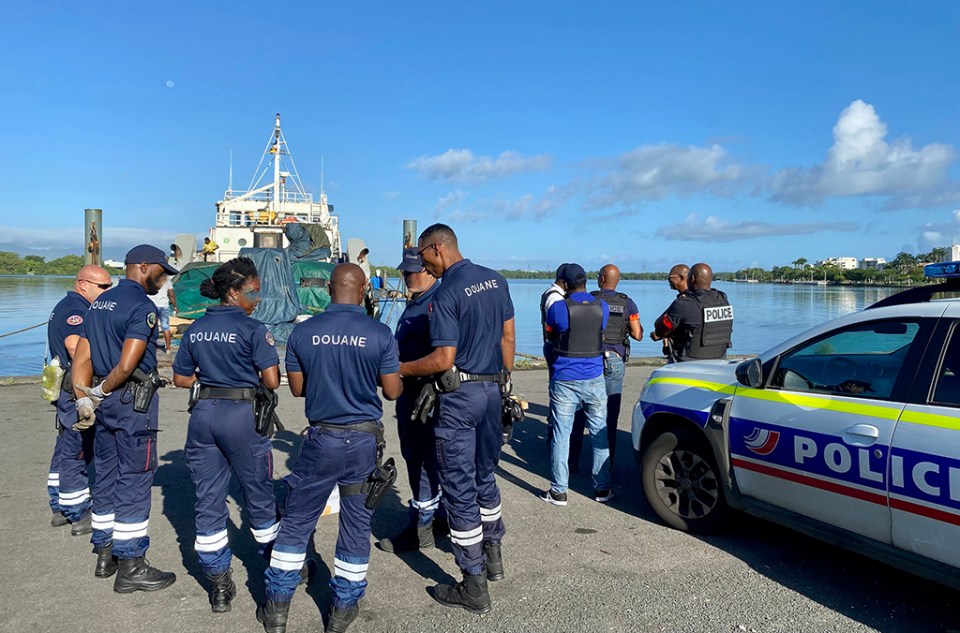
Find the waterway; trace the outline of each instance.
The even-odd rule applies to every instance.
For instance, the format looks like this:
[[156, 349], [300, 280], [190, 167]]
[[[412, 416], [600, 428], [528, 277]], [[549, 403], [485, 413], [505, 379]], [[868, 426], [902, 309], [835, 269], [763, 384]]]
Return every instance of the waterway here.
[[[789, 337], [832, 318], [859, 310], [895, 292], [896, 288], [725, 283], [717, 283], [716, 287], [726, 292], [735, 311], [735, 321], [732, 354], [759, 353]], [[52, 308], [73, 284], [69, 277], [0, 276], [0, 335], [46, 321]], [[539, 296], [550, 284], [544, 280], [510, 280], [510, 288], [516, 312], [517, 348], [520, 352], [538, 355], [542, 353], [539, 311]], [[40, 327], [0, 339], [0, 376], [37, 375], [42, 368], [47, 328]], [[637, 302], [644, 329], [649, 332], [655, 319], [675, 297], [665, 281], [623, 281], [618, 288]], [[643, 342], [633, 344], [632, 356], [660, 356], [660, 345], [646, 338]]]

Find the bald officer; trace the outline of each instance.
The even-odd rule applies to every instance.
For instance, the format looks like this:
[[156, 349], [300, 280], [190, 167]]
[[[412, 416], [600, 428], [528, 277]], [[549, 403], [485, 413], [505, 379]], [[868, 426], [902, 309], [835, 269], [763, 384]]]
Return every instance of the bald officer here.
[[90, 533], [90, 493], [87, 469], [93, 454], [93, 430], [76, 431], [72, 428], [77, 419], [70, 370], [83, 327], [84, 318], [91, 303], [112, 285], [110, 274], [100, 266], [86, 265], [78, 271], [73, 288], [53, 309], [48, 326], [48, 341], [51, 357], [58, 358], [65, 373], [57, 402], [56, 425], [58, 432], [48, 477], [48, 490], [53, 517], [50, 524], [56, 527], [71, 523], [71, 535], [77, 536]]
[[147, 295], [158, 293], [166, 278], [179, 272], [167, 263], [165, 252], [146, 244], [133, 248], [125, 255], [126, 278], [97, 298], [87, 312], [83, 336], [78, 343], [73, 380], [76, 388], [78, 421], [76, 428], [87, 428], [95, 423], [94, 467], [96, 474], [93, 489], [92, 542], [98, 555], [96, 577], [109, 577], [118, 569], [111, 557], [118, 558], [119, 570], [113, 586], [117, 593], [160, 590], [174, 583], [176, 575], [151, 567], [144, 557], [150, 542], [147, 532], [151, 503], [151, 489], [157, 464], [158, 397], [150, 391], [159, 383], [156, 356], [157, 312]]
[[447, 384], [447, 392], [439, 394], [434, 429], [443, 502], [448, 514], [451, 539], [456, 560], [464, 579], [456, 585], [441, 584], [433, 588], [433, 598], [445, 606], [462, 608], [475, 613], [487, 613], [492, 607], [487, 582], [505, 577], [500, 545], [505, 532], [501, 509], [501, 498], [495, 475], [502, 443], [501, 384], [512, 369], [515, 349], [514, 310], [506, 280], [496, 271], [475, 264], [461, 256], [456, 235], [449, 226], [434, 223], [420, 235], [418, 247], [425, 269], [442, 281], [429, 307], [431, 344], [435, 351], [415, 361], [402, 363], [400, 371], [404, 377], [446, 374], [455, 381]]
[[386, 400], [397, 400], [402, 390], [396, 345], [390, 328], [366, 315], [361, 305], [367, 280], [361, 267], [347, 263], [336, 266], [329, 282], [331, 303], [326, 310], [295, 327], [287, 342], [285, 363], [292, 395], [306, 398], [305, 409], [309, 423], [296, 465], [286, 479], [289, 490], [284, 515], [265, 576], [267, 601], [257, 609], [257, 617], [267, 633], [285, 633], [291, 598], [301, 579], [300, 572], [306, 559], [306, 546], [334, 486], [341, 487], [339, 534], [330, 586], [334, 595], [326, 632], [343, 633], [359, 613], [358, 603], [365, 593], [370, 547], [370, 523], [373, 512], [359, 489], [375, 469], [383, 443], [382, 406], [377, 390], [378, 383]]

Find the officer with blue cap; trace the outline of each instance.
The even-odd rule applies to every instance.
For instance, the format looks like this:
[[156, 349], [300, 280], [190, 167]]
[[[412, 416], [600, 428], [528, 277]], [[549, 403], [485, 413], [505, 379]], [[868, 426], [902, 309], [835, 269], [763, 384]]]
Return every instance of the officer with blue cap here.
[[214, 612], [228, 612], [236, 592], [230, 566], [232, 557], [227, 531], [228, 512], [226, 502], [232, 470], [241, 485], [253, 536], [258, 543], [261, 555], [268, 554], [279, 529], [272, 478], [272, 445], [265, 429], [261, 434], [256, 428], [255, 407], [259, 395], [266, 396], [279, 386], [279, 360], [273, 337], [264, 324], [250, 317], [259, 302], [260, 282], [253, 260], [242, 257], [230, 260], [217, 268], [212, 277], [201, 284], [200, 291], [203, 296], [220, 299], [220, 305], [210, 307], [185, 333], [173, 365], [175, 386], [194, 389], [185, 452], [197, 493], [195, 550], [210, 583], [210, 602]]
[[125, 257], [126, 278], [94, 300], [87, 313], [73, 368], [73, 380], [76, 392], [77, 431], [95, 425], [94, 459], [95, 479], [92, 491], [92, 542], [98, 555], [95, 573], [96, 577], [109, 577], [119, 569], [113, 588], [118, 593], [160, 590], [174, 583], [176, 575], [152, 567], [144, 557], [150, 542], [147, 532], [151, 505], [151, 489], [157, 464], [157, 437], [159, 401], [155, 394], [161, 383], [156, 367], [157, 312], [148, 295], [160, 291], [167, 276], [179, 274], [176, 268], [169, 266], [164, 251], [144, 243], [131, 249]]
[[434, 376], [443, 390], [437, 396], [434, 430], [443, 502], [447, 511], [453, 552], [464, 579], [455, 585], [440, 584], [433, 588], [432, 595], [441, 604], [483, 614], [493, 609], [486, 581], [505, 578], [500, 544], [505, 533], [500, 496], [495, 474], [502, 443], [502, 396], [509, 393], [515, 349], [514, 310], [505, 278], [495, 271], [472, 263], [461, 255], [455, 231], [443, 224], [433, 224], [419, 236], [418, 252], [428, 273], [443, 280], [429, 305], [430, 337], [434, 351], [416, 361], [401, 363], [401, 376]]
[[380, 384], [385, 399], [396, 400], [402, 391], [396, 345], [389, 327], [365, 315], [361, 302], [367, 280], [361, 267], [345, 262], [335, 267], [329, 282], [331, 303], [325, 311], [296, 326], [288, 339], [285, 360], [290, 390], [295, 397], [305, 397], [305, 412], [311, 426], [306, 430], [297, 462], [286, 479], [288, 490], [284, 514], [265, 577], [267, 599], [256, 612], [267, 633], [285, 633], [290, 603], [306, 559], [306, 547], [334, 485], [340, 488], [339, 532], [330, 586], [333, 592], [333, 604], [326, 629], [327, 633], [343, 633], [359, 613], [358, 603], [365, 593], [370, 549], [370, 522], [376, 504], [393, 480], [383, 474], [389, 469], [395, 477], [391, 459], [380, 468], [383, 447], [382, 404], [376, 387]]
[[91, 533], [91, 501], [87, 467], [93, 456], [93, 430], [77, 432], [72, 427], [76, 419], [76, 413], [70, 369], [83, 327], [84, 319], [92, 301], [112, 286], [111, 274], [100, 266], [86, 265], [78, 271], [73, 288], [53, 309], [48, 324], [48, 344], [52, 358], [59, 359], [60, 365], [65, 372], [56, 402], [56, 427], [58, 432], [48, 477], [48, 489], [53, 516], [50, 525], [57, 527], [70, 523], [73, 537]]
[[[440, 506], [440, 488], [432, 420], [422, 421], [413, 417], [416, 400], [427, 381], [423, 378], [407, 377], [403, 379], [403, 393], [396, 404], [400, 450], [407, 467], [408, 478], [413, 497], [410, 501], [410, 525], [395, 537], [382, 539], [377, 545], [386, 552], [401, 552], [434, 547], [434, 517]], [[439, 283], [425, 268], [415, 246], [403, 250], [403, 260], [398, 268], [403, 275], [404, 282], [411, 295], [398, 322], [395, 335], [400, 362], [414, 361], [434, 351], [430, 341], [429, 307]]]

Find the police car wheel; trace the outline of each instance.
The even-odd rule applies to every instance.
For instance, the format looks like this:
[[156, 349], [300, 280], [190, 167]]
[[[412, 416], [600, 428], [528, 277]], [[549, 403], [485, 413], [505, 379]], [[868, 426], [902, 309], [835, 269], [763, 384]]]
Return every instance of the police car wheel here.
[[728, 508], [723, 495], [721, 478], [713, 456], [705, 440], [684, 429], [675, 429], [663, 433], [653, 441], [645, 451], [641, 463], [641, 477], [646, 498], [655, 512], [665, 523], [678, 530], [693, 532], [704, 532], [719, 528], [725, 520]]

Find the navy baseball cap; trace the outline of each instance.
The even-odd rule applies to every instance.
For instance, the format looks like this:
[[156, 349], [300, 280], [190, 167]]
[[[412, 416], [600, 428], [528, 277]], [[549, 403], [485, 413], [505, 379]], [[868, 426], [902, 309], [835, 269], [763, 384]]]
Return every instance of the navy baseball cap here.
[[563, 275], [564, 271], [569, 264], [567, 263], [562, 263], [557, 269], [555, 279], [559, 281], [563, 279]]
[[418, 253], [418, 249], [415, 247], [411, 247], [403, 249], [403, 259], [398, 268], [401, 272], [406, 272], [415, 273], [423, 270], [423, 265], [421, 257]]
[[125, 256], [125, 265], [138, 264], [144, 263], [149, 264], [158, 264], [162, 266], [165, 272], [169, 275], [176, 275], [180, 272], [168, 263], [166, 255], [161, 249], [147, 244], [142, 244], [132, 248]]
[[579, 264], [569, 262], [563, 270], [561, 276], [561, 280], [567, 284], [575, 287], [586, 283], [587, 279], [585, 271]]

